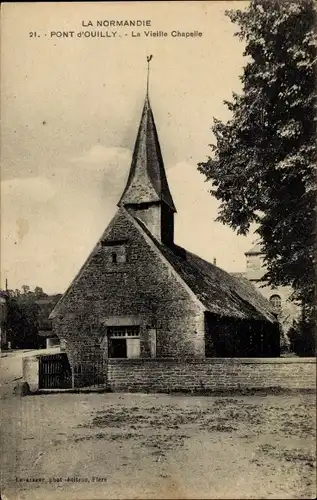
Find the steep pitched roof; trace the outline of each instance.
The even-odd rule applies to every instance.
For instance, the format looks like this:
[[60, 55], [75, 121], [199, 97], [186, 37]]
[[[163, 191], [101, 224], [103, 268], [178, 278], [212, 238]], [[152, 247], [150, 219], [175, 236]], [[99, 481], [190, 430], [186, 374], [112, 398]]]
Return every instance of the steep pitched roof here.
[[175, 213], [176, 211], [168, 185], [163, 161], [157, 132], [153, 115], [148, 96], [146, 96], [133, 154], [128, 180], [126, 186], [119, 202], [117, 206], [123, 206], [129, 204], [133, 204], [164, 201]]
[[176, 245], [170, 246], [165, 245], [158, 241], [153, 236], [143, 223], [139, 219], [135, 219], [142, 229], [152, 241], [162, 254], [209, 312], [223, 316], [229, 316], [244, 319], [266, 320], [272, 323], [276, 321], [271, 305], [256, 289], [246, 278], [242, 277], [236, 278], [220, 268], [208, 262], [196, 255]]
[[[72, 289], [80, 279], [85, 270], [100, 248], [99, 243], [106, 238], [115, 238], [121, 235], [122, 227], [128, 224], [133, 224], [157, 253], [171, 269], [178, 278], [181, 286], [185, 286], [197, 301], [201, 307], [214, 314], [241, 319], [250, 319], [266, 321], [273, 323], [276, 319], [272, 313], [271, 305], [255, 288], [247, 279], [234, 277], [218, 267], [176, 245], [168, 246], [160, 242], [154, 237], [141, 220], [131, 215], [128, 211], [121, 207], [110, 223], [88, 258], [69, 287], [54, 308], [50, 315], [50, 319], [54, 318], [59, 311], [61, 305]], [[116, 221], [123, 216], [123, 220], [118, 227]]]
[[247, 274], [246, 272], [230, 272], [230, 275], [235, 277], [236, 278], [245, 278]]

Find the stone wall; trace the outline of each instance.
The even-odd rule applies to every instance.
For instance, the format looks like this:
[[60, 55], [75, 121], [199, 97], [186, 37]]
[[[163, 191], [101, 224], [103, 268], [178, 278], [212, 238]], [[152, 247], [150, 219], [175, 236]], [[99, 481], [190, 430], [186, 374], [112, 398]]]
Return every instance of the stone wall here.
[[[212, 358], [203, 360], [156, 359], [155, 359], [121, 359], [109, 359], [104, 363], [105, 387], [114, 392], [119, 391], [130, 392], [161, 392], [184, 391], [199, 392], [236, 390], [269, 389], [292, 390], [297, 389], [316, 390], [316, 358]], [[23, 380], [29, 383], [32, 392], [36, 392], [39, 387], [39, 356], [33, 356], [23, 359]], [[84, 385], [75, 383], [75, 389]], [[86, 387], [91, 385], [88, 380]]]
[[107, 371], [108, 375], [108, 387], [113, 391], [162, 392], [177, 391], [205, 391], [239, 389], [266, 389], [270, 388], [283, 389], [316, 389], [316, 360], [311, 358], [211, 358], [203, 360], [149, 359], [129, 360], [121, 360], [109, 359]]

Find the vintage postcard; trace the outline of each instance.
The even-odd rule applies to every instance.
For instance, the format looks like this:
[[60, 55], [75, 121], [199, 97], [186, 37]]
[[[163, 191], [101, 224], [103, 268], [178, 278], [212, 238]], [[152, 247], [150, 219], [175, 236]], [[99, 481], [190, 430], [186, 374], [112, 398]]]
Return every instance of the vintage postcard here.
[[315, 134], [316, 76], [315, 7], [313, 0], [255, 0], [245, 1], [3, 3], [1, 9], [1, 289], [0, 293], [1, 371], [1, 500], [207, 499], [316, 498], [316, 371], [314, 318], [316, 186], [315, 177], [316, 139]]

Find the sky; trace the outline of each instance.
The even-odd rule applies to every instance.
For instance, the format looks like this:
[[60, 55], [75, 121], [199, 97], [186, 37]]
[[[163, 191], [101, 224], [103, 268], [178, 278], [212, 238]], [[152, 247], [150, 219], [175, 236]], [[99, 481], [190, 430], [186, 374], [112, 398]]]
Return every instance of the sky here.
[[[206, 160], [211, 151], [208, 145], [213, 142], [212, 125], [214, 117], [225, 121], [230, 115], [223, 102], [241, 90], [240, 76], [244, 66], [243, 45], [234, 35], [235, 27], [225, 15], [227, 8], [245, 8], [246, 2], [210, 2], [50, 3], [10, 3], [2, 5], [1, 62], [1, 108], [2, 112], [1, 141], [1, 286], [7, 278], [9, 288], [41, 286], [47, 293], [62, 293], [72, 280], [117, 210], [117, 204], [126, 182], [146, 90], [146, 55], [152, 54], [150, 81], [150, 98], [159, 136], [169, 184], [177, 211], [175, 219], [175, 242], [211, 262], [215, 257], [218, 265], [229, 272], [245, 270], [245, 253], [251, 245], [256, 236], [237, 236], [230, 228], [215, 221], [219, 204], [209, 193], [211, 186], [197, 170], [197, 163]], [[110, 20], [148, 20], [151, 27], [106, 27]], [[171, 32], [201, 32], [202, 36], [187, 37], [171, 36]], [[103, 33], [103, 37], [76, 36], [83, 31]], [[145, 36], [144, 31], [166, 32], [167, 36]], [[96, 27], [97, 21], [101, 21], [106, 26]], [[68, 32], [68, 38], [59, 35]]]

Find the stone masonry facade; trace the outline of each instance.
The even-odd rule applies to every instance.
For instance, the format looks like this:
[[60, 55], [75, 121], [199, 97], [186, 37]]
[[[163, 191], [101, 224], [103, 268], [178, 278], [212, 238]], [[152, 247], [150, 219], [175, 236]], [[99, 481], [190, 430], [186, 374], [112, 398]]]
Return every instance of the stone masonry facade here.
[[312, 358], [268, 358], [264, 359], [254, 358], [211, 358], [203, 360], [185, 360], [174, 359], [157, 360], [153, 359], [143, 360], [109, 360], [107, 368], [107, 384], [109, 389], [113, 391], [162, 392], [180, 391], [199, 392], [221, 390], [295, 389], [316, 390], [316, 360]]
[[[54, 319], [53, 324], [54, 331], [65, 344], [71, 365], [81, 360], [83, 354], [90, 350], [95, 353], [99, 351], [106, 359], [108, 347], [107, 327], [111, 325], [129, 325], [138, 324], [140, 328], [140, 358], [151, 358], [150, 332], [156, 330], [156, 357], [184, 357], [203, 358], [205, 354], [205, 338], [204, 313], [198, 302], [180, 282], [176, 275], [126, 216], [119, 211], [107, 233], [101, 239], [82, 273], [73, 283]], [[111, 258], [116, 242], [120, 242], [121, 249], [126, 258], [113, 264]]]

